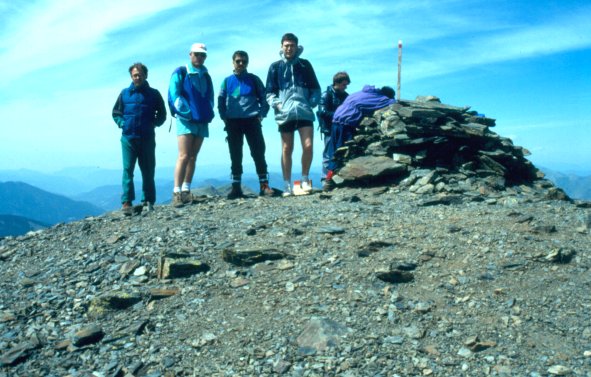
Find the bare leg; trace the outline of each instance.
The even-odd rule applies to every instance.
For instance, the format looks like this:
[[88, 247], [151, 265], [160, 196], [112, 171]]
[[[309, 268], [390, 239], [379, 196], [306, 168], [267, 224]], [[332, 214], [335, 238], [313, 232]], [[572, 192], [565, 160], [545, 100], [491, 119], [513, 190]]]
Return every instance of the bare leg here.
[[190, 148], [190, 153], [188, 161], [186, 167], [184, 177], [184, 182], [192, 183], [192, 181], [195, 170], [196, 160], [198, 154], [201, 148], [204, 138], [192, 136], [192, 142]]
[[290, 132], [281, 132], [282, 148], [282, 157], [281, 162], [283, 177], [284, 181], [288, 181], [291, 182], [292, 158], [292, 155], [294, 147], [294, 133]]
[[298, 129], [301, 141], [302, 147], [302, 156], [301, 160], [302, 168], [302, 176], [308, 176], [309, 174], [311, 165], [313, 157], [313, 135], [314, 127], [303, 127]]
[[174, 186], [179, 187], [182, 185], [186, 172], [191, 152], [191, 147], [193, 143], [194, 136], [190, 134], [183, 135], [179, 135], [177, 138], [178, 146], [178, 156], [175, 168], [174, 177]]

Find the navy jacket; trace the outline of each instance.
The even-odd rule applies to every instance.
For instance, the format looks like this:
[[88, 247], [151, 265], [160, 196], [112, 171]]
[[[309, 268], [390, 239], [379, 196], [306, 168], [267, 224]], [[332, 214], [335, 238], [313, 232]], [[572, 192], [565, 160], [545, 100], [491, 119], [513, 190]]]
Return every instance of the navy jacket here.
[[166, 111], [164, 101], [158, 90], [151, 88], [146, 80], [146, 83], [137, 89], [132, 83], [129, 87], [122, 90], [117, 99], [112, 111], [112, 116], [116, 124], [122, 129], [122, 135], [128, 139], [145, 138], [155, 138], [154, 128], [162, 125], [166, 119]]
[[333, 116], [336, 110], [343, 102], [347, 98], [348, 94], [346, 91], [338, 92], [331, 85], [327, 87], [326, 91], [322, 93], [317, 113], [319, 122], [319, 127], [322, 134], [330, 136]]

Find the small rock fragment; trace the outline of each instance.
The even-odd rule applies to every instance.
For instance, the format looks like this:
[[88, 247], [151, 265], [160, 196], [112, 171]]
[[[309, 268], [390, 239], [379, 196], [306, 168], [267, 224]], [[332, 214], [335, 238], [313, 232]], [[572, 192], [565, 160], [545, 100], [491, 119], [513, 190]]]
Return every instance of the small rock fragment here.
[[571, 374], [571, 369], [565, 366], [559, 365], [555, 365], [553, 366], [552, 366], [547, 370], [549, 374], [560, 376], [564, 376], [570, 374]]
[[77, 347], [81, 347], [87, 345], [95, 343], [101, 340], [105, 335], [102, 329], [97, 325], [90, 325], [76, 332], [73, 336], [72, 340], [72, 344]]

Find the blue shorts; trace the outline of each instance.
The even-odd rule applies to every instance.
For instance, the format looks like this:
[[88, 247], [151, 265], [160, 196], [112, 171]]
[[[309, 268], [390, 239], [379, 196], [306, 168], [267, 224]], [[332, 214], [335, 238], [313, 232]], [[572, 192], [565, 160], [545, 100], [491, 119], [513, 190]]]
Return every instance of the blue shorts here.
[[177, 131], [177, 136], [191, 134], [197, 137], [205, 138], [209, 138], [209, 129], [207, 123], [199, 123], [187, 122], [178, 118], [176, 119]]

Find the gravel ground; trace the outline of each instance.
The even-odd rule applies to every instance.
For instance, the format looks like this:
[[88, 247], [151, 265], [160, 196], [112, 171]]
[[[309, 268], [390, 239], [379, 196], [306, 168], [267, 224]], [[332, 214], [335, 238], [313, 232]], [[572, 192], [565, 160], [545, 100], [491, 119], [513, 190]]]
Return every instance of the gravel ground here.
[[115, 212], [0, 242], [0, 376], [532, 376], [566, 375], [591, 376], [591, 269], [589, 203], [547, 200], [535, 190], [512, 191], [493, 196], [459, 196], [447, 201], [435, 196], [415, 195], [396, 186], [370, 189], [344, 189], [289, 198], [250, 198], [231, 201], [220, 198], [203, 198], [183, 208], [163, 206], [127, 218]]

